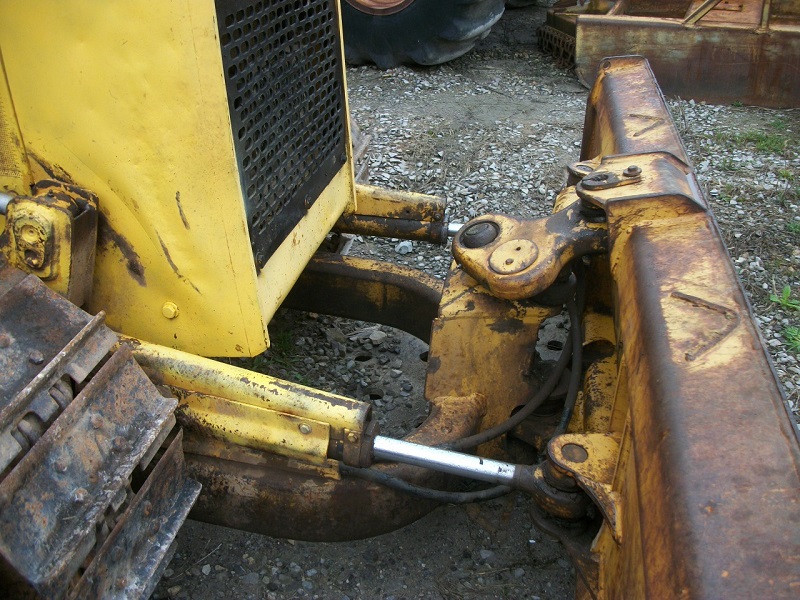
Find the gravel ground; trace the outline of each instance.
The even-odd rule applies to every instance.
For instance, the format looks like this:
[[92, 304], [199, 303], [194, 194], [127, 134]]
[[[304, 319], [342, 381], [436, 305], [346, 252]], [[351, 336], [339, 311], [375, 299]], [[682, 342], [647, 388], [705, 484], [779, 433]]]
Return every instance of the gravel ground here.
[[[546, 215], [563, 180], [563, 165], [577, 159], [587, 93], [570, 74], [536, 51], [534, 33], [545, 12], [540, 8], [508, 12], [474, 53], [444, 66], [422, 70], [403, 68], [383, 72], [367, 67], [348, 70], [351, 112], [364, 132], [372, 137], [370, 167], [373, 184], [447, 196], [451, 220], [461, 222], [483, 212], [506, 212], [528, 216]], [[443, 507], [409, 527], [371, 540], [325, 544], [273, 539], [194, 522], [188, 523], [179, 535], [179, 548], [156, 592], [156, 598], [264, 598], [387, 599], [572, 598], [575, 575], [560, 545], [532, 527], [526, 498], [516, 494], [478, 505]], [[712, 204], [795, 416], [800, 402], [800, 212], [800, 117], [799, 113], [737, 106], [714, 106], [670, 98], [670, 106], [706, 193]], [[424, 344], [388, 328], [286, 311], [270, 326], [274, 347], [254, 365], [287, 378], [371, 401], [390, 435], [402, 435], [426, 417], [421, 394]], [[442, 278], [450, 260], [449, 250], [414, 243], [356, 238], [351, 253], [383, 258], [418, 267]]]

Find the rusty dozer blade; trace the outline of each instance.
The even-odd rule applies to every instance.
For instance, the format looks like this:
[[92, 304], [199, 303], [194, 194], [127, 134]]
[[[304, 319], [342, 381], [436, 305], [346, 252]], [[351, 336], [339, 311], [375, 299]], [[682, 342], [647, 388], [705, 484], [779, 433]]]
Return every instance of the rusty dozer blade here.
[[605, 56], [640, 55], [647, 58], [664, 94], [722, 104], [738, 103], [779, 108], [800, 106], [800, 3], [796, 0], [667, 0], [590, 1], [581, 5], [573, 0], [561, 0], [548, 10], [546, 22], [538, 31], [539, 46], [565, 66], [575, 66], [576, 73], [583, 84], [589, 87], [594, 83], [598, 66]]
[[[600, 343], [605, 353], [588, 368], [582, 395], [566, 432], [550, 438], [547, 451], [554, 486], [579, 485], [603, 514], [603, 525], [575, 564], [587, 598], [796, 598], [800, 583], [800, 442], [746, 297], [717, 226], [647, 62], [639, 56], [605, 60], [589, 97], [580, 161], [569, 168], [573, 184], [562, 190], [559, 198], [573, 199], [590, 223], [603, 223], [607, 231], [607, 254], [592, 257], [586, 274], [585, 349]], [[483, 215], [466, 224], [453, 242], [454, 256], [468, 274], [509, 299], [532, 289], [548, 265], [547, 256], [565, 236], [578, 240], [582, 228], [540, 230], [535, 220], [513, 222], [505, 215]], [[476, 244], [467, 237], [472, 228], [487, 223], [495, 227], [495, 234]], [[533, 240], [546, 257], [526, 249], [525, 240]], [[603, 334], [597, 324], [604, 318], [614, 322]], [[575, 535], [562, 528], [560, 540]], [[597, 376], [607, 367], [608, 379]]]
[[0, 457], [3, 470], [0, 482], [0, 579], [5, 593], [12, 597], [81, 598], [139, 598], [149, 596], [171, 556], [171, 544], [199, 492], [199, 485], [185, 476], [180, 433], [173, 437], [168, 449], [157, 461], [153, 459], [174, 428], [176, 400], [162, 397], [135, 362], [126, 346], [105, 360], [109, 349], [116, 341], [116, 335], [104, 326], [102, 313], [93, 318], [47, 288], [39, 279], [0, 265]]

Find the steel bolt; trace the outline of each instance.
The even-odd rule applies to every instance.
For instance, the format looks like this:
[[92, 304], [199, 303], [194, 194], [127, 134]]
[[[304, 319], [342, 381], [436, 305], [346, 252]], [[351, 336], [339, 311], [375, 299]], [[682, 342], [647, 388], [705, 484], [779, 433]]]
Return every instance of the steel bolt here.
[[160, 521], [157, 519], [153, 521], [153, 522], [150, 526], [150, 535], [155, 535], [159, 532], [161, 525]]
[[32, 364], [37, 365], [41, 365], [44, 361], [44, 357], [41, 352], [37, 350], [32, 350], [29, 355], [29, 360]]
[[90, 423], [93, 429], [99, 429], [102, 427], [103, 423], [103, 418], [96, 414], [90, 418]]
[[347, 434], [347, 438], [348, 442], [352, 443], [356, 443], [359, 439], [357, 434], [354, 432], [350, 432]]
[[68, 465], [66, 461], [62, 458], [63, 459], [59, 459], [55, 462], [54, 467], [57, 472], [62, 473], [66, 472], [68, 468]]
[[170, 319], [176, 318], [179, 314], [179, 308], [174, 302], [168, 301], [163, 304], [162, 309], [162, 314], [165, 318]]
[[152, 514], [153, 506], [152, 502], [148, 501], [145, 501], [143, 505], [143, 513], [145, 517], [149, 517]]
[[568, 460], [572, 462], [579, 463], [585, 462], [588, 458], [588, 453], [585, 448], [576, 444], [568, 443], [561, 447], [562, 455]]
[[83, 504], [87, 500], [89, 495], [87, 490], [83, 488], [79, 488], [74, 491], [73, 497], [73, 501], [78, 504]]
[[312, 205], [312, 200], [310, 195], [306, 195], [303, 201], [305, 209], [309, 209]]
[[118, 436], [113, 439], [112, 446], [115, 451], [123, 451], [127, 448], [128, 444], [126, 439], [122, 436]]
[[7, 334], [3, 333], [4, 334], [0, 334], [0, 348], [7, 348], [11, 345], [12, 341], [11, 336]]
[[305, 435], [309, 434], [313, 431], [312, 430], [311, 426], [306, 423], [301, 423], [298, 427], [299, 431], [303, 434]]
[[640, 167], [636, 165], [629, 165], [623, 172], [624, 177], [635, 177], [641, 174], [642, 171]]

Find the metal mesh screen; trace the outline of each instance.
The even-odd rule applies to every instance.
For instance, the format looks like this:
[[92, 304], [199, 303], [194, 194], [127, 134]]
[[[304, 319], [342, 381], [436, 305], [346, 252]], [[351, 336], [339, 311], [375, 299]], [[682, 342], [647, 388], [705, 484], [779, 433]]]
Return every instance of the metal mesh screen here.
[[237, 161], [239, 165], [254, 259], [259, 270], [313, 203], [345, 162], [345, 125], [343, 79], [336, 0], [217, 0], [217, 14]]

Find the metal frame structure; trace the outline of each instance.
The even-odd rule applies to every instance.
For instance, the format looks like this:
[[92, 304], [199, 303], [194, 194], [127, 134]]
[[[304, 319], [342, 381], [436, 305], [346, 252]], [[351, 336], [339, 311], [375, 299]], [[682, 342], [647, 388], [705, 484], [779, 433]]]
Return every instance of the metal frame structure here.
[[607, 56], [640, 55], [648, 59], [663, 91], [667, 95], [724, 104], [738, 103], [779, 108], [800, 106], [800, 3], [795, 0], [620, 0], [616, 2], [577, 2], [562, 0], [548, 10], [546, 21], [538, 33], [540, 47], [566, 65], [573, 66], [580, 80], [589, 88], [593, 83], [601, 60]]

